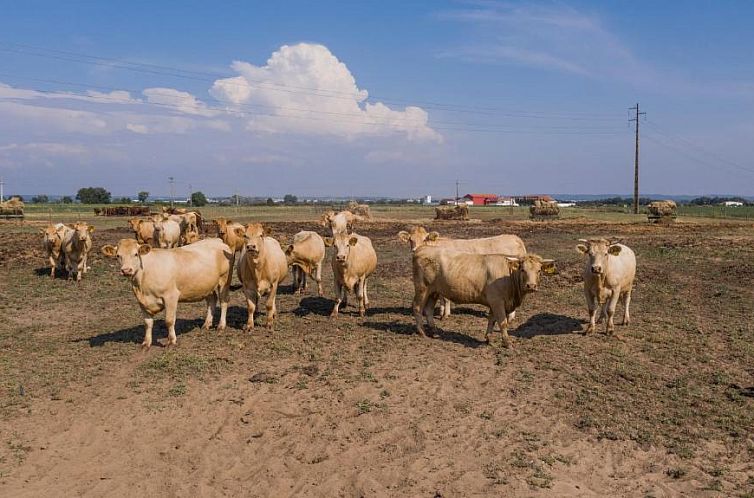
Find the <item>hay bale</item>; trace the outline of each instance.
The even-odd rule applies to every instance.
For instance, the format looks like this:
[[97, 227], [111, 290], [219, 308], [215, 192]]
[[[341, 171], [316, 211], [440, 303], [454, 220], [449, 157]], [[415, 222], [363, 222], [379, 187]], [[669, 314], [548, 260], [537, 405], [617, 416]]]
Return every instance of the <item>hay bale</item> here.
[[359, 204], [354, 201], [349, 201], [348, 206], [347, 204], [346, 210], [349, 211], [355, 215], [360, 216], [366, 219], [371, 219], [372, 217], [371, 213], [370, 208], [367, 204]]
[[441, 220], [460, 220], [467, 221], [469, 218], [469, 211], [468, 206], [464, 205], [458, 205], [454, 206], [441, 206], [435, 208], [436, 214], [436, 219]]
[[555, 217], [559, 216], [560, 209], [556, 201], [545, 201], [537, 199], [531, 207], [530, 205], [530, 215], [532, 218], [536, 218]]
[[15, 196], [6, 201], [2, 203], [2, 208], [15, 209], [19, 209], [17, 208], [23, 209], [24, 207], [24, 203], [21, 199], [21, 198]]
[[654, 201], [650, 203], [647, 207], [650, 214], [656, 216], [672, 216], [676, 215], [677, 205], [673, 200], [665, 200], [661, 201]]

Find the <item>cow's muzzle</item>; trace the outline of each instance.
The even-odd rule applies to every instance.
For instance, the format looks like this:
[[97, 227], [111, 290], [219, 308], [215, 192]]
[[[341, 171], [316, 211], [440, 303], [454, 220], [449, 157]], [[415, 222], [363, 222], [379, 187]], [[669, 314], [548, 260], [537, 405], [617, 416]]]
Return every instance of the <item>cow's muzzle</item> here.
[[135, 272], [134, 271], [132, 268], [121, 268], [121, 270], [120, 271], [122, 276], [133, 276]]
[[591, 268], [591, 272], [594, 274], [601, 274], [602, 272], [602, 267], [600, 266], [592, 266]]

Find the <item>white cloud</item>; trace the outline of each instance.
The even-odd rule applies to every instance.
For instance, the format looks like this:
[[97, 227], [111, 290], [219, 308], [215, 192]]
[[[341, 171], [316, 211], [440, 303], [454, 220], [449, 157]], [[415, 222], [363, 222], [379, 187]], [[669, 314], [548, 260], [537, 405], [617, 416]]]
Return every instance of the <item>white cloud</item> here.
[[[42, 134], [51, 130], [58, 131], [89, 134], [99, 134], [105, 132], [107, 127], [107, 121], [95, 112], [40, 106], [8, 101], [0, 101], [0, 121], [4, 121], [8, 126], [12, 123], [15, 128], [21, 124], [35, 132]], [[0, 123], [0, 128], [4, 127]]]
[[216, 80], [210, 90], [211, 95], [232, 109], [246, 113], [250, 116], [247, 126], [249, 130], [267, 132], [292, 132], [304, 134], [331, 135], [348, 138], [370, 135], [404, 134], [411, 140], [441, 141], [442, 137], [428, 125], [428, 113], [417, 107], [408, 107], [402, 110], [394, 110], [381, 103], [367, 103], [368, 92], [358, 87], [348, 67], [334, 56], [327, 47], [317, 44], [301, 43], [293, 46], [285, 45], [271, 55], [265, 66], [256, 66], [247, 62], [236, 61], [231, 66], [240, 76]]
[[14, 143], [0, 146], [0, 166], [18, 167], [29, 163], [51, 167], [67, 159], [86, 160], [90, 155], [90, 150], [85, 146], [80, 144], [47, 142], [33, 142], [24, 144]]
[[142, 93], [146, 96], [147, 102], [163, 106], [169, 109], [173, 109], [184, 113], [202, 116], [214, 116], [218, 112], [207, 109], [206, 104], [200, 101], [190, 93], [169, 88], [158, 88], [146, 88]]
[[147, 134], [148, 132], [148, 128], [143, 124], [126, 123], [126, 127], [128, 130], [138, 134]]

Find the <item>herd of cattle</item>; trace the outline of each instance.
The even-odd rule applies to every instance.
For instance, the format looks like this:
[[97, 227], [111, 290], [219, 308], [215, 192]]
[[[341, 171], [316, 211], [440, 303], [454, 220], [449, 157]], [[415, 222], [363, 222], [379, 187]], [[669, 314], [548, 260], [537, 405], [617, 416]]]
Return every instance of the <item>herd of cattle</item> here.
[[[377, 255], [370, 238], [353, 232], [354, 224], [364, 218], [347, 211], [329, 211], [322, 216], [320, 224], [330, 230], [326, 238], [313, 231], [299, 231], [289, 244], [282, 244], [272, 236], [270, 229], [258, 223], [244, 225], [221, 218], [214, 221], [218, 236], [200, 239], [200, 221], [196, 213], [170, 214], [162, 213], [149, 219], [130, 219], [129, 224], [135, 235], [135, 239], [121, 239], [116, 246], [106, 245], [101, 250], [105, 256], [117, 258], [121, 275], [128, 278], [144, 316], [146, 328], [143, 347], [151, 347], [154, 316], [164, 310], [169, 346], [176, 343], [175, 323], [178, 302], [206, 301], [207, 309], [203, 329], [212, 328], [214, 308], [220, 303], [219, 331], [225, 328], [234, 266], [247, 302], [248, 318], [244, 330], [252, 330], [259, 299], [266, 295], [266, 326], [272, 328], [277, 317], [276, 296], [279, 285], [292, 273], [294, 292], [306, 291], [307, 277], [316, 282], [318, 294], [322, 296], [322, 267], [327, 247], [333, 247], [331, 262], [335, 285], [335, 300], [331, 316], [336, 317], [341, 307], [346, 305], [349, 292], [356, 294], [360, 316], [364, 316], [369, 305], [368, 280], [377, 267]], [[443, 238], [436, 232], [427, 232], [422, 226], [398, 233], [398, 239], [410, 245], [415, 291], [412, 308], [418, 333], [425, 337], [424, 321], [433, 331], [435, 305], [441, 300], [440, 318], [449, 316], [451, 303], [485, 305], [489, 310], [486, 337], [488, 342], [496, 323], [500, 330], [504, 346], [509, 347], [508, 326], [526, 295], [537, 291], [542, 273], [555, 273], [554, 261], [528, 252], [519, 236], [510, 234], [474, 239]], [[629, 324], [629, 308], [636, 268], [635, 255], [629, 247], [603, 239], [581, 239], [576, 249], [586, 257], [583, 273], [585, 295], [590, 321], [585, 333], [594, 333], [598, 319], [605, 319], [607, 334], [614, 333], [614, 316], [619, 300], [623, 305], [623, 324]], [[42, 231], [53, 278], [57, 267], [64, 265], [70, 278], [80, 280], [87, 269], [87, 256], [92, 246], [92, 226], [80, 222], [73, 225], [51, 225]]]

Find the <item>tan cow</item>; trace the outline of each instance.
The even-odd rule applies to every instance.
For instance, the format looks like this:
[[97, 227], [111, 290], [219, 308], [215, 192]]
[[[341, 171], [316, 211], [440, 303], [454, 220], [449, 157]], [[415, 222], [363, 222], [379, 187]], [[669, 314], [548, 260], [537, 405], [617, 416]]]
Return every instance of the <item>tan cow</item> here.
[[607, 335], [614, 334], [614, 315], [618, 301], [622, 299], [624, 311], [622, 324], [626, 325], [630, 323], [629, 307], [636, 270], [636, 260], [634, 252], [628, 247], [622, 244], [613, 243], [605, 239], [580, 239], [577, 248], [578, 252], [586, 256], [584, 268], [582, 274], [584, 281], [584, 291], [590, 318], [590, 322], [585, 332], [587, 335], [596, 331], [596, 316], [598, 309], [602, 308], [601, 318], [607, 316], [606, 331]]
[[117, 257], [122, 275], [129, 278], [135, 296], [144, 314], [146, 329], [142, 347], [149, 348], [152, 343], [152, 333], [155, 315], [164, 309], [166, 325], [168, 329], [168, 345], [174, 345], [177, 341], [175, 325], [178, 302], [194, 302], [205, 300], [207, 304], [207, 313], [202, 329], [212, 328], [213, 312], [219, 298], [221, 311], [218, 331], [225, 329], [231, 276], [229, 264], [230, 250], [220, 239], [206, 239], [187, 246], [174, 249], [152, 249], [148, 244], [140, 244], [134, 239], [121, 239], [116, 246], [107, 245], [102, 248], [102, 253], [109, 257]]
[[361, 217], [347, 210], [336, 213], [337, 212], [331, 210], [326, 212], [321, 216], [320, 221], [321, 226], [329, 228], [331, 236], [335, 236], [339, 234], [351, 232], [356, 221], [362, 221]]
[[300, 293], [306, 289], [306, 279], [307, 275], [317, 282], [318, 292], [319, 297], [323, 295], [321, 274], [322, 270], [322, 265], [325, 255], [325, 244], [321, 236], [315, 232], [309, 231], [300, 231], [294, 237], [292, 244], [288, 245], [285, 250], [288, 265], [292, 267], [294, 288], [296, 293]]
[[434, 329], [433, 313], [435, 302], [441, 295], [456, 303], [486, 305], [489, 309], [488, 324], [485, 336], [488, 343], [495, 324], [499, 324], [504, 347], [510, 347], [511, 343], [508, 333], [508, 324], [510, 316], [522, 302], [525, 295], [538, 290], [541, 271], [554, 271], [554, 262], [532, 254], [519, 258], [496, 254], [485, 255], [464, 253], [440, 247], [425, 246], [415, 250], [413, 257], [413, 278], [415, 289], [413, 304], [413, 311], [419, 335], [426, 336], [423, 326], [423, 315], [425, 315], [430, 329]]
[[51, 225], [44, 229], [39, 229], [43, 235], [43, 246], [51, 269], [50, 272], [51, 278], [55, 278], [56, 269], [64, 264], [65, 259], [62, 253], [62, 243], [66, 232], [72, 229], [61, 223], [55, 225]]
[[234, 252], [239, 252], [243, 250], [245, 243], [243, 236], [238, 236], [235, 229], [244, 229], [244, 225], [225, 218], [218, 218], [213, 221], [217, 228], [218, 237], [222, 239]]
[[91, 233], [95, 230], [94, 226], [89, 225], [84, 222], [78, 222], [68, 228], [71, 228], [64, 233], [61, 248], [65, 258], [66, 269], [68, 273], [68, 278], [71, 279], [75, 273], [77, 282], [81, 280], [83, 275], [89, 269], [87, 264], [88, 254], [92, 246], [92, 242]]
[[251, 331], [254, 327], [254, 314], [261, 296], [267, 294], [266, 307], [267, 319], [266, 326], [272, 330], [277, 313], [276, 302], [276, 295], [279, 284], [287, 277], [288, 266], [286, 256], [277, 240], [270, 236], [272, 230], [263, 228], [261, 224], [255, 223], [242, 228], [235, 228], [236, 236], [244, 238], [245, 246], [237, 270], [247, 301], [248, 314], [247, 323], [243, 330]]
[[353, 234], [340, 233], [333, 238], [326, 238], [324, 243], [328, 246], [334, 246], [335, 250], [332, 257], [332, 265], [335, 283], [336, 302], [331, 313], [331, 317], [337, 317], [341, 303], [347, 306], [347, 296], [349, 291], [353, 291], [359, 299], [359, 314], [363, 317], [369, 304], [367, 285], [367, 279], [375, 271], [377, 263], [377, 256], [369, 237]]
[[189, 227], [183, 235], [181, 236], [182, 240], [182, 245], [186, 245], [194, 243], [200, 240], [200, 235], [197, 228], [193, 228]]
[[180, 246], [182, 230], [179, 223], [171, 217], [176, 215], [170, 215], [163, 213], [158, 221], [154, 221], [154, 240], [157, 246], [161, 248], [172, 248]]
[[[502, 254], [515, 257], [524, 257], [527, 253], [525, 244], [518, 236], [511, 234], [503, 234], [493, 237], [469, 239], [453, 239], [440, 237], [437, 231], [429, 232], [422, 226], [414, 226], [408, 231], [399, 231], [398, 236], [401, 241], [409, 243], [413, 253], [418, 247], [428, 246], [441, 247], [462, 252], [474, 254]], [[447, 318], [451, 313], [450, 300], [442, 299], [440, 314], [441, 318]], [[515, 316], [515, 312], [511, 319]]]
[[143, 244], [146, 243], [155, 246], [159, 246], [159, 244], [154, 241], [154, 222], [151, 220], [146, 220], [135, 218], [133, 218], [128, 220], [129, 225], [134, 232], [136, 240]]

